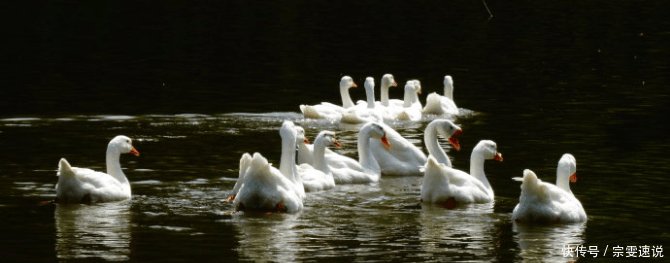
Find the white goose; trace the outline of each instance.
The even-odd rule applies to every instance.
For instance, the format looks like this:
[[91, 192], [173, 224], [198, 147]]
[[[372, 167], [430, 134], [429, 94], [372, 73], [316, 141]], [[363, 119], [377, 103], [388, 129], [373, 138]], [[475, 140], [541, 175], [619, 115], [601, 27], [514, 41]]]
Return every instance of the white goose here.
[[356, 83], [353, 80], [350, 76], [342, 76], [340, 83], [340, 92], [342, 103], [342, 107], [328, 102], [322, 102], [321, 104], [313, 105], [300, 105], [300, 109], [303, 114], [305, 118], [322, 119], [327, 119], [333, 121], [338, 121], [341, 117], [342, 113], [347, 109], [354, 106], [354, 104], [349, 94], [348, 88], [357, 87]]
[[436, 159], [436, 161], [449, 167], [453, 167], [451, 161], [439, 144], [437, 137], [438, 133], [449, 140], [448, 141], [454, 150], [460, 151], [460, 144], [456, 136], [462, 135], [462, 129], [449, 120], [443, 119], [436, 119], [429, 123], [424, 131], [424, 143], [428, 151], [429, 155]]
[[521, 181], [521, 192], [518, 205], [513, 209], [512, 219], [517, 222], [528, 223], [536, 222], [541, 223], [568, 223], [583, 222], [587, 220], [586, 213], [580, 202], [574, 195], [570, 189], [569, 183], [577, 181], [576, 170], [576, 160], [572, 155], [567, 153], [562, 156], [558, 163], [556, 174], [556, 185], [544, 182], [538, 178], [534, 172], [528, 169], [523, 170], [523, 178], [514, 177], [514, 180]]
[[331, 157], [326, 154], [326, 161], [333, 174], [336, 184], [365, 184], [379, 181], [381, 174], [381, 170], [371, 151], [370, 146], [371, 138], [377, 140], [381, 141], [383, 145], [390, 147], [390, 145], [383, 127], [376, 123], [367, 123], [361, 127], [358, 135], [357, 144], [359, 158], [358, 162], [347, 156], [336, 154], [338, 155]]
[[374, 99], [375, 98], [374, 91], [375, 84], [373, 77], [367, 77], [364, 83], [364, 86], [366, 94], [366, 101], [360, 101], [353, 107], [346, 109], [343, 113], [341, 118], [341, 122], [344, 123], [355, 124], [371, 122], [379, 122], [383, 121], [384, 112], [383, 108], [378, 106]]
[[305, 134], [305, 129], [300, 126], [296, 126], [297, 137], [296, 140], [298, 150], [297, 155], [297, 164], [301, 164], [305, 163], [308, 164], [313, 165], [313, 146], [308, 139]]
[[[304, 136], [304, 130], [301, 126], [297, 126], [298, 134], [298, 140], [297, 138], [298, 148], [297, 163], [301, 164], [305, 163], [314, 166], [314, 152], [313, 154], [314, 145], [309, 144], [309, 140]], [[354, 167], [358, 165], [358, 161], [348, 157], [335, 152], [328, 148], [325, 148], [325, 160], [329, 167], [334, 168], [339, 168]]]
[[390, 147], [377, 140], [371, 140], [370, 144], [370, 148], [375, 158], [381, 169], [382, 174], [396, 176], [404, 176], [421, 175], [420, 167], [424, 165], [426, 161], [426, 155], [417, 147], [412, 143], [400, 135], [397, 131], [385, 124], [378, 123], [379, 126], [383, 127], [387, 139], [391, 146]]
[[473, 149], [470, 159], [470, 173], [455, 169], [439, 163], [434, 157], [429, 156], [426, 164], [421, 193], [421, 198], [423, 202], [438, 204], [448, 208], [453, 208], [460, 204], [475, 203], [485, 203], [492, 202], [494, 198], [493, 190], [486, 177], [484, 170], [484, 161], [490, 159], [502, 161], [502, 155], [497, 151], [497, 147], [495, 142], [488, 140], [482, 140]]
[[132, 145], [132, 140], [125, 136], [119, 135], [112, 139], [107, 146], [106, 157], [106, 161], [107, 173], [99, 172], [84, 168], [72, 167], [64, 157], [60, 159], [58, 171], [57, 175], [59, 176], [56, 188], [57, 195], [56, 202], [75, 203], [90, 203], [126, 200], [131, 198], [131, 188], [128, 180], [121, 168], [120, 163], [120, 154], [130, 153], [139, 157], [139, 153]]
[[308, 192], [313, 192], [331, 189], [335, 187], [335, 183], [332, 172], [326, 163], [325, 156], [325, 150], [330, 146], [340, 147], [341, 146], [335, 135], [335, 133], [331, 131], [321, 131], [317, 136], [314, 143], [313, 154], [313, 158], [314, 164], [312, 165], [306, 163], [298, 164], [297, 169], [298, 175], [302, 178], [305, 191]]
[[403, 108], [401, 110], [397, 115], [396, 119], [404, 121], [417, 121], [421, 120], [422, 116], [422, 105], [420, 101], [418, 96], [421, 92], [421, 83], [417, 80], [410, 80], [406, 82], [405, 88]]
[[428, 114], [442, 115], [444, 114], [455, 115], [459, 115], [459, 110], [455, 103], [453, 99], [453, 81], [452, 76], [446, 75], [443, 82], [444, 86], [444, 96], [441, 96], [435, 92], [428, 95], [426, 101], [426, 105], [423, 109], [423, 113]]
[[295, 213], [303, 209], [304, 188], [300, 177], [296, 174], [295, 157], [295, 153], [297, 132], [293, 123], [289, 121], [285, 121], [280, 129], [280, 135], [282, 139], [282, 149], [280, 169], [274, 168], [261, 154], [256, 153], [250, 158], [249, 154], [244, 154], [240, 161], [240, 174], [229, 200], [232, 199], [233, 203], [237, 210], [248, 211], [267, 211]]
[[388, 73], [383, 75], [381, 80], [380, 95], [380, 102], [378, 102], [378, 106], [385, 107], [402, 107], [404, 101], [396, 99], [389, 99], [389, 87], [397, 87], [397, 83], [395, 80], [393, 75]]

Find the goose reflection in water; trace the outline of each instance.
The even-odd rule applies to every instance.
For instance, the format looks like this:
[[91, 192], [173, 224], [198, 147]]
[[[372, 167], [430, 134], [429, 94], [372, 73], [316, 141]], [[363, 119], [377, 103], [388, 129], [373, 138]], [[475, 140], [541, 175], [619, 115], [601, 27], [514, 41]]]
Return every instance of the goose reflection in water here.
[[[494, 203], [487, 203], [485, 204], [472, 204], [454, 209], [446, 209], [440, 206], [428, 204], [422, 204], [420, 220], [421, 227], [420, 236], [423, 250], [427, 253], [435, 255], [440, 255], [439, 261], [452, 261], [467, 258], [479, 259], [488, 258], [495, 254], [495, 246], [490, 245], [497, 243], [495, 224], [500, 220], [493, 216], [493, 209]], [[446, 255], [446, 259], [441, 257]]]
[[129, 260], [130, 252], [131, 229], [130, 220], [131, 214], [129, 201], [116, 203], [108, 203], [92, 205], [70, 204], [58, 204], [55, 209], [56, 241], [56, 252], [59, 259], [76, 259], [99, 258], [109, 261], [122, 261]]
[[521, 250], [520, 256], [525, 260], [543, 260], [555, 262], [573, 262], [577, 260], [575, 253], [572, 253], [572, 257], [565, 257], [564, 250], [568, 245], [572, 250], [576, 246], [584, 244], [584, 232], [586, 227], [586, 223], [559, 225], [529, 225], [513, 223], [513, 230], [515, 233], [514, 239], [518, 244]]
[[275, 213], [250, 212], [241, 214], [232, 220], [237, 221], [234, 225], [238, 233], [239, 246], [237, 250], [241, 258], [257, 262], [296, 262], [297, 256], [299, 237], [297, 233], [296, 227], [299, 215], [295, 214]]

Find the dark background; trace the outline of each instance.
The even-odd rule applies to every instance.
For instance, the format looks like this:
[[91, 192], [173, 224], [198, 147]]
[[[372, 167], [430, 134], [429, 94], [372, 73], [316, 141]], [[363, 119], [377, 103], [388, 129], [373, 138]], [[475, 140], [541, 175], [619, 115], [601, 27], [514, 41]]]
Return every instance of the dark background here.
[[[339, 100], [337, 84], [341, 75], [351, 75], [360, 84], [367, 75], [379, 79], [383, 73], [393, 73], [401, 84], [408, 78], [420, 78], [424, 84], [424, 94], [441, 89], [442, 75], [454, 75], [457, 101], [490, 100], [516, 102], [519, 96], [536, 98], [540, 102], [554, 88], [568, 88], [578, 82], [589, 82], [572, 92], [573, 96], [598, 93], [622, 93], [622, 103], [660, 107], [668, 114], [667, 97], [650, 96], [649, 101], [631, 101], [624, 97], [626, 92], [667, 94], [668, 51], [670, 35], [667, 1], [486, 1], [495, 17], [490, 19], [483, 2], [472, 1], [386, 1], [358, 3], [351, 1], [286, 1], [277, 2], [217, 1], [188, 2], [176, 1], [136, 1], [131, 3], [110, 1], [53, 1], [21, 7], [9, 5], [10, 20], [4, 42], [10, 45], [3, 51], [2, 115], [17, 115], [181, 113], [186, 112], [211, 113], [235, 112], [298, 111], [297, 104]], [[477, 104], [477, 110], [490, 111], [496, 107]], [[365, 96], [360, 88], [352, 92], [354, 99]], [[401, 98], [402, 89], [396, 89], [390, 95]]]

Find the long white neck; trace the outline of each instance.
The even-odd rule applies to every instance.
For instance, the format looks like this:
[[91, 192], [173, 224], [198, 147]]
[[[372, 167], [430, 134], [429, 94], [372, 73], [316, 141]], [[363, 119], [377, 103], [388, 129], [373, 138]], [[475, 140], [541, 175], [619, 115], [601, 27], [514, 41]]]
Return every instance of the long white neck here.
[[371, 150], [369, 146], [370, 138], [369, 130], [365, 129], [360, 131], [358, 137], [358, 143], [357, 147], [359, 156], [359, 163], [365, 168], [377, 173], [381, 171], [379, 165], [373, 155]]
[[375, 99], [374, 91], [374, 87], [370, 88], [366, 87], [365, 92], [366, 92], [367, 108], [372, 109], [374, 108], [375, 104], [375, 103], [374, 97]]
[[381, 104], [386, 107], [389, 106], [389, 90], [390, 86], [382, 84], [381, 89], [380, 87]]
[[407, 87], [405, 88], [404, 97], [404, 102], [403, 107], [409, 107], [411, 106], [413, 102], [413, 98], [412, 94], [415, 94], [413, 87]]
[[326, 150], [325, 142], [319, 138], [318, 137], [314, 144], [314, 149], [313, 153], [314, 161], [313, 167], [325, 173], [325, 174], [329, 174], [330, 170], [325, 160], [325, 148]]
[[418, 104], [418, 107], [422, 108], [422, 105], [419, 99], [418, 92], [415, 91], [411, 93], [412, 95], [412, 104]]
[[106, 163], [107, 173], [117, 180], [125, 187], [127, 187], [127, 190], [130, 191], [130, 186], [129, 182], [127, 178], [123, 172], [120, 165], [120, 154], [119, 150], [113, 147], [108, 146], [106, 153]]
[[432, 155], [438, 162], [446, 165], [452, 168], [452, 164], [445, 152], [441, 147], [437, 138], [437, 122], [431, 122], [427, 127], [424, 132], [424, 142], [427, 148], [429, 155]]
[[296, 149], [296, 143], [295, 138], [287, 138], [282, 140], [282, 145], [280, 165], [279, 169], [281, 173], [294, 183], [298, 183], [298, 182], [302, 183], [301, 177], [297, 176], [296, 171], [295, 161]]
[[453, 85], [447, 83], [447, 84], [444, 85], [444, 96], [452, 100], [453, 100]]
[[340, 87], [340, 93], [343, 105], [343, 108], [349, 108], [354, 106], [354, 104], [351, 98], [348, 89], [349, 91], [349, 87]]
[[560, 167], [557, 168], [556, 177], [556, 186], [572, 194], [569, 184], [569, 178], [570, 176], [569, 171], [566, 171]]
[[305, 143], [297, 143], [298, 145], [298, 153], [297, 158], [298, 164], [307, 163], [312, 165], [312, 161], [314, 159], [310, 157], [312, 154], [310, 150]]
[[493, 190], [488, 180], [484, 171], [484, 164], [485, 160], [483, 156], [475, 151], [473, 151], [470, 158], [470, 174], [474, 177], [481, 181], [484, 185], [490, 192], [492, 195], [493, 191]]

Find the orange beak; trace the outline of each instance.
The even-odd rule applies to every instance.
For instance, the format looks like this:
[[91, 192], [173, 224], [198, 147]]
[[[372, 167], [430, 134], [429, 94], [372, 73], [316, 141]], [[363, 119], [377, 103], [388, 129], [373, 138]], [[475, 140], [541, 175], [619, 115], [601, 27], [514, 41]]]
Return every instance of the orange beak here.
[[494, 158], [495, 162], [496, 161], [502, 162], [503, 161], [503, 157], [501, 153], [497, 152]]
[[309, 139], [305, 138], [303, 140], [304, 144], [309, 144], [310, 143]]
[[569, 178], [570, 182], [574, 183], [577, 182], [577, 178], [576, 173], [573, 173]]
[[388, 140], [386, 136], [387, 135], [385, 135], [381, 137], [381, 141], [383, 145], [386, 149], [390, 149], [391, 145]]
[[135, 156], [140, 156], [140, 152], [133, 147], [131, 145], [131, 149], [130, 154], [134, 155]]
[[462, 134], [462, 130], [459, 129], [454, 132], [448, 140], [449, 142], [455, 150], [460, 151], [461, 146], [457, 138], [456, 137], [461, 135]]
[[333, 144], [336, 148], [341, 148], [342, 144], [338, 141], [340, 140], [335, 140]]

